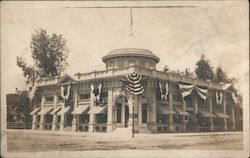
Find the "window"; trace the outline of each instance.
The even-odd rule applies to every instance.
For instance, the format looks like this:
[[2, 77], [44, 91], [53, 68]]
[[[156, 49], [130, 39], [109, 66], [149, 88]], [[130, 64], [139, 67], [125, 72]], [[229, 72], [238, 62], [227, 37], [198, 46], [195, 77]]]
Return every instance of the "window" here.
[[147, 104], [142, 104], [142, 123], [147, 123]]
[[96, 114], [96, 123], [106, 123], [107, 121], [107, 114]]
[[191, 98], [190, 98], [186, 100], [186, 106], [189, 107], [193, 107]]
[[157, 123], [161, 124], [162, 123], [168, 123], [168, 115], [166, 114], [157, 114]]
[[128, 60], [128, 64], [129, 66], [134, 65], [135, 65], [136, 61], [134, 60]]
[[89, 121], [89, 115], [87, 114], [80, 114], [79, 117], [79, 123], [88, 123]]
[[80, 100], [85, 100], [90, 99], [90, 93], [81, 93], [79, 96]]
[[118, 69], [120, 67], [124, 67], [125, 63], [124, 60], [119, 60], [118, 59], [117, 64]]
[[181, 92], [178, 90], [173, 90], [173, 100], [176, 101], [182, 101], [182, 99]]
[[145, 61], [139, 61], [139, 66], [141, 67], [145, 67]]
[[182, 122], [181, 119], [182, 121], [182, 116], [180, 115], [174, 115], [173, 122], [176, 123], [181, 123]]
[[114, 61], [110, 61], [108, 64], [109, 69], [110, 68], [113, 68], [115, 66], [115, 62]]
[[119, 103], [117, 104], [116, 105], [116, 109], [117, 111], [116, 110], [117, 114], [117, 123], [121, 123], [121, 104]]
[[45, 98], [46, 102], [53, 102], [54, 100], [54, 96], [48, 96]]

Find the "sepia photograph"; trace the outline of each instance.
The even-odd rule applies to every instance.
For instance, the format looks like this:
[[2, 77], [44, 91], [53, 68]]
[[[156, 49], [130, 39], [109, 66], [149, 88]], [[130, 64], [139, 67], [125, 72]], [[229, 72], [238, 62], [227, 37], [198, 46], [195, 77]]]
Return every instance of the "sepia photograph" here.
[[200, 157], [220, 157], [249, 158], [249, 13], [249, 3], [245, 0], [224, 0], [188, 1], [184, 0], [128, 1], [1, 1], [1, 8], [1, 142], [1, 157], [38, 157], [88, 157], [130, 157], [134, 158], [145, 157]]

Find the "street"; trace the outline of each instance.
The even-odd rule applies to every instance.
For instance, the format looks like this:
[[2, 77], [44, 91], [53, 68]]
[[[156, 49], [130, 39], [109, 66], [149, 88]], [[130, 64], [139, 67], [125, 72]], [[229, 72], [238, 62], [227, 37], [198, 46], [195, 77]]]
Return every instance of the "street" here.
[[134, 139], [130, 134], [97, 133], [87, 133], [69, 132], [47, 131], [16, 130], [7, 130], [7, 144], [8, 152], [30, 152], [53, 151], [72, 151], [95, 150], [164, 150], [183, 150], [241, 150], [243, 145], [242, 144], [243, 139], [242, 132], [231, 132], [209, 133], [179, 133], [157, 134], [136, 134]]

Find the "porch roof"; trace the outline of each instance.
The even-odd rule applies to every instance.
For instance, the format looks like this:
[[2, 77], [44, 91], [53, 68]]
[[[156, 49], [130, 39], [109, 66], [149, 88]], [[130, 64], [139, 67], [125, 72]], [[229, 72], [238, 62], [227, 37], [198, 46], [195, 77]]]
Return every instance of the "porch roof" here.
[[90, 112], [89, 110], [88, 114], [98, 114], [107, 113], [107, 106], [102, 106], [104, 107], [98, 106], [91, 106], [90, 108]]
[[62, 108], [60, 112], [58, 112], [58, 115], [62, 115], [69, 112], [72, 107], [70, 106], [66, 106], [68, 107]]
[[229, 116], [223, 112], [215, 112], [216, 115], [221, 118], [229, 118]]
[[77, 107], [73, 110], [72, 114], [78, 114], [87, 113], [89, 110], [90, 109], [90, 105], [88, 104], [86, 105], [81, 105]]
[[51, 110], [52, 112], [53, 107], [46, 107], [42, 108], [40, 112], [36, 114], [39, 115], [45, 115], [49, 113]]
[[174, 110], [180, 115], [191, 115], [183, 109], [183, 107], [176, 106], [175, 108], [174, 106]]
[[215, 117], [217, 116], [213, 113], [209, 111], [201, 110], [198, 112], [204, 117]]
[[58, 108], [53, 109], [50, 113], [52, 115], [56, 114], [57, 113], [61, 110], [61, 106], [56, 107]]
[[41, 107], [39, 107], [35, 109], [31, 112], [30, 111], [30, 115], [34, 115], [38, 113], [41, 109]]
[[172, 110], [169, 110], [171, 109], [167, 106], [158, 105], [157, 108], [157, 113], [162, 114], [175, 114], [176, 112]]

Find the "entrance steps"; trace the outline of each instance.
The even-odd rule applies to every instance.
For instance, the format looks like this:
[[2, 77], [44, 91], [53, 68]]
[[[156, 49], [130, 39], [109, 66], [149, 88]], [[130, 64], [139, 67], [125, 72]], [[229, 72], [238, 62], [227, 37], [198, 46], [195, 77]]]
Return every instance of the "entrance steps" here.
[[[138, 129], [139, 133], [151, 133], [149, 129], [145, 127], [146, 128], [140, 128]], [[135, 130], [137, 130], [136, 128]]]
[[123, 127], [119, 127], [115, 129], [113, 133], [116, 134], [116, 133], [119, 134], [128, 134], [132, 133], [132, 127], [125, 127], [127, 128]]
[[[121, 134], [132, 134], [132, 127], [125, 127], [127, 128], [123, 127], [119, 127], [115, 129], [113, 133], [116, 134], [114, 133]], [[142, 128], [135, 128], [135, 133], [139, 133], [137, 132], [142, 133], [151, 133], [149, 129], [145, 127], [140, 127]]]
[[72, 127], [66, 127], [65, 126], [64, 131], [72, 131]]

